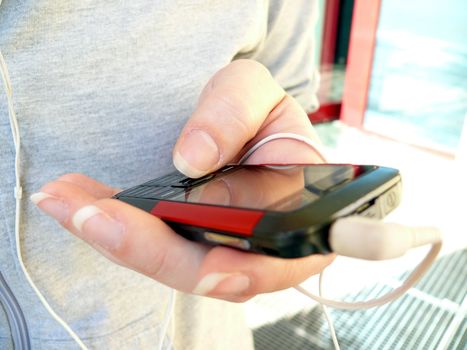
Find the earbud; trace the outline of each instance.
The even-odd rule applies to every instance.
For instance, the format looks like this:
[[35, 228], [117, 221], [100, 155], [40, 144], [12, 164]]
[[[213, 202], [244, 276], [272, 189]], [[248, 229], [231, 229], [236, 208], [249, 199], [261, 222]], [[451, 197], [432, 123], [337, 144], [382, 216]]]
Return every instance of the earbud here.
[[436, 229], [428, 227], [419, 227], [415, 228], [392, 223], [387, 223], [358, 216], [352, 216], [339, 219], [331, 226], [329, 234], [329, 242], [333, 251], [339, 255], [368, 260], [384, 260], [399, 257], [405, 254], [409, 249], [442, 241], [440, 232]]
[[[339, 255], [368, 260], [383, 260], [395, 258], [404, 255], [409, 249], [429, 244], [433, 245], [426, 256], [399, 287], [375, 299], [357, 302], [346, 302], [324, 298], [322, 294], [322, 280], [323, 272], [321, 272], [319, 280], [319, 296], [312, 293], [299, 285], [293, 288], [320, 304], [328, 323], [335, 349], [340, 350], [332, 320], [325, 306], [348, 310], [359, 310], [380, 306], [392, 301], [401, 296], [417, 282], [430, 267], [441, 249], [442, 243], [441, 233], [436, 228], [422, 227], [417, 228], [394, 224], [389, 224], [359, 216], [352, 216], [343, 218], [338, 218], [331, 226], [329, 232], [329, 243], [332, 250]], [[290, 133], [278, 133], [269, 136], [252, 146], [241, 159], [239, 163], [243, 163], [254, 152], [265, 143], [279, 139], [293, 139], [307, 144], [325, 161], [321, 146], [314, 141], [301, 135]]]

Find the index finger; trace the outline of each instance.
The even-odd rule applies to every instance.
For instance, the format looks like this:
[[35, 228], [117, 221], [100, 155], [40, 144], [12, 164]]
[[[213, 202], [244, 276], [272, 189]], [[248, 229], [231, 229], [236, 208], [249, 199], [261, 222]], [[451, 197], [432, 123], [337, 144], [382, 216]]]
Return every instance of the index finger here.
[[233, 62], [215, 74], [203, 91], [197, 108], [183, 130], [174, 148], [174, 163], [178, 170], [190, 177], [198, 177], [215, 170], [232, 160], [247, 142], [254, 137], [268, 115], [285, 96], [285, 92], [273, 78], [267, 69], [259, 63], [251, 60], [239, 60]]

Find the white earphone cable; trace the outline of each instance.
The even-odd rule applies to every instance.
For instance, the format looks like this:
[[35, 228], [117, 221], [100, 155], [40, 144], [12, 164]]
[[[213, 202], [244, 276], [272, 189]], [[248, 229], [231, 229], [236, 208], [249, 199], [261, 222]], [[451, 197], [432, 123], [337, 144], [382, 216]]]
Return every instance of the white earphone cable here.
[[[15, 148], [15, 197], [16, 201], [15, 218], [15, 232], [16, 252], [19, 263], [25, 277], [31, 287], [47, 311], [67, 332], [82, 350], [88, 349], [81, 339], [61, 317], [54, 311], [33, 281], [25, 265], [22, 255], [20, 237], [20, 231], [22, 203], [21, 170], [20, 166], [21, 142], [19, 128], [17, 119], [13, 104], [13, 96], [10, 78], [8, 73], [7, 66], [1, 51], [0, 52], [0, 71], [7, 98], [10, 125]], [[165, 335], [167, 331], [171, 316], [173, 312], [175, 301], [175, 291], [170, 289], [170, 293], [168, 305], [161, 328], [159, 336], [159, 343], [158, 350], [162, 349]]]
[[299, 134], [287, 132], [282, 133], [278, 133], [272, 134], [262, 139], [251, 147], [241, 158], [238, 162], [238, 164], [242, 164], [258, 149], [267, 143], [275, 140], [282, 139], [289, 139], [299, 141], [306, 144], [311, 147], [324, 163], [326, 160], [322, 147], [319, 143], [309, 138]]
[[[168, 329], [170, 322], [171, 317], [174, 311], [176, 299], [175, 289], [171, 289], [170, 292], [169, 300], [166, 312], [165, 313], [164, 319], [161, 325], [161, 328], [159, 334], [159, 339], [157, 348], [158, 350], [162, 350], [164, 342], [165, 337], [168, 332]], [[171, 332], [174, 332], [173, 328]]]
[[[402, 295], [417, 282], [433, 263], [442, 246], [440, 232], [433, 228], [408, 228], [392, 224], [387, 224], [371, 221], [371, 224], [359, 217], [348, 217], [343, 220], [339, 219], [331, 227], [330, 240], [335, 252], [339, 254], [341, 249], [349, 256], [360, 258], [365, 258], [367, 252], [356, 249], [348, 249], [356, 246], [349, 243], [348, 239], [354, 238], [359, 232], [352, 232], [352, 236], [345, 236], [346, 225], [353, 224], [355, 229], [360, 231], [360, 241], [371, 237], [367, 234], [375, 230], [380, 231], [383, 236], [397, 240], [398, 245], [394, 242], [386, 241], [391, 248], [381, 250], [381, 255], [376, 254], [375, 258], [385, 259], [401, 255], [411, 248], [431, 243], [431, 249], [420, 263], [402, 284], [401, 286], [376, 299], [358, 302], [346, 302], [323, 298], [322, 293], [322, 272], [319, 279], [319, 297], [299, 285], [293, 288], [320, 304], [322, 308], [329, 327], [335, 350], [340, 350], [332, 320], [325, 306], [348, 310], [361, 310], [383, 305], [394, 300]], [[240, 164], [244, 162], [259, 148], [268, 142], [279, 139], [293, 139], [307, 144], [325, 161], [324, 153], [318, 143], [302, 135], [291, 133], [277, 133], [268, 136], [251, 147], [240, 160]], [[385, 240], [375, 241], [372, 236], [370, 241], [383, 244]]]
[[439, 242], [437, 243], [433, 243], [431, 249], [422, 261], [399, 287], [378, 298], [372, 300], [357, 302], [345, 302], [328, 299], [312, 294], [300, 285], [295, 287], [295, 289], [317, 302], [324, 305], [339, 309], [352, 310], [361, 310], [383, 305], [400, 297], [418, 281], [433, 263], [441, 248], [442, 244]]
[[[330, 314], [326, 305], [320, 303], [321, 309], [322, 307], [323, 312], [328, 324], [329, 329], [335, 350], [340, 350], [340, 348], [337, 337], [334, 325]], [[323, 298], [323, 281], [324, 271], [322, 271], [319, 276], [319, 296]]]
[[6, 64], [3, 56], [0, 50], [0, 70], [7, 99], [10, 124], [14, 142], [15, 150], [15, 197], [16, 201], [15, 218], [15, 237], [17, 257], [21, 268], [26, 279], [33, 290], [47, 311], [68, 333], [83, 350], [87, 350], [87, 348], [78, 336], [63, 319], [59, 317], [55, 311], [51, 307], [43, 295], [33, 281], [24, 263], [21, 249], [20, 232], [22, 195], [20, 163], [21, 146], [21, 142], [17, 118], [13, 105], [12, 90], [11, 84]]
[[[10, 125], [13, 137], [15, 149], [15, 196], [16, 200], [15, 223], [15, 229], [16, 251], [21, 268], [28, 282], [49, 314], [60, 324], [83, 350], [87, 348], [78, 336], [63, 319], [59, 317], [36, 286], [29, 274], [23, 261], [20, 242], [21, 204], [22, 195], [20, 163], [21, 147], [21, 143], [17, 117], [13, 106], [12, 89], [7, 67], [3, 56], [0, 50], [0, 70], [7, 99]], [[328, 321], [335, 348], [339, 349], [335, 332], [330, 316], [325, 306], [350, 310], [364, 309], [382, 305], [395, 299], [405, 293], [426, 271], [434, 261], [441, 248], [441, 242], [432, 242], [432, 247], [428, 254], [401, 286], [377, 299], [368, 301], [349, 303], [327, 299], [322, 297], [322, 276], [320, 276], [320, 297], [309, 292], [300, 286], [294, 287], [300, 292], [321, 304], [326, 318]], [[303, 142], [308, 145], [325, 161], [325, 158], [319, 144], [305, 136], [293, 133], [278, 133], [269, 136], [261, 140], [248, 150], [239, 161], [240, 164], [246, 161], [258, 148], [271, 141], [279, 139], [291, 139]], [[175, 301], [175, 293], [172, 289], [167, 311], [162, 324], [159, 340], [159, 349], [163, 347], [163, 342], [173, 310]]]
[[[321, 145], [313, 140], [309, 138], [299, 134], [293, 133], [276, 133], [268, 136], [258, 142], [251, 147], [241, 158], [237, 164], [242, 164], [258, 149], [267, 143], [274, 140], [283, 139], [291, 139], [302, 142], [311, 147], [319, 156], [323, 162], [326, 162], [326, 157], [324, 156], [324, 152]], [[340, 348], [332, 318], [325, 304], [320, 302], [319, 302], [328, 325], [331, 337], [335, 350], [340, 350]], [[319, 276], [319, 294], [321, 298], [323, 294], [322, 278], [323, 280], [323, 271]]]

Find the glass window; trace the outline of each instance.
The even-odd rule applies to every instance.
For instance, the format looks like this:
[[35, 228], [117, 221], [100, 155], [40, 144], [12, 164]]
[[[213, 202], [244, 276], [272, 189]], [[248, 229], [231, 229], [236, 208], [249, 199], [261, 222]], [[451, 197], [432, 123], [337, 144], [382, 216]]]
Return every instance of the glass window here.
[[393, 0], [382, 1], [367, 109], [364, 121], [364, 128], [389, 135], [409, 142], [447, 151], [454, 152], [460, 141], [463, 123], [467, 113], [467, 23], [465, 15], [467, 14], [467, 2], [463, 0], [448, 0], [441, 2], [434, 0]]

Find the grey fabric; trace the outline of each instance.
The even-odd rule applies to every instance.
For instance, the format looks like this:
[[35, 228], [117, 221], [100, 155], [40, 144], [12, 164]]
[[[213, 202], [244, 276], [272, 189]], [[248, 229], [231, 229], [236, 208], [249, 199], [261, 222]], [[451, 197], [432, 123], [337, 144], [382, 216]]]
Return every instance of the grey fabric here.
[[11, 337], [10, 329], [7, 316], [5, 310], [1, 304], [0, 309], [0, 331], [1, 329], [0, 338], [0, 343], [2, 347], [2, 349], [6, 350], [10, 350], [14, 349], [12, 335]]
[[[316, 77], [312, 73], [311, 30], [313, 0], [281, 1], [184, 1], [164, 0], [110, 1], [4, 0], [0, 7], [0, 49], [5, 57], [12, 83], [14, 99], [23, 145], [22, 163], [24, 194], [21, 230], [21, 241], [25, 263], [35, 282], [57, 313], [62, 316], [91, 349], [149, 349], [155, 347], [169, 292], [167, 288], [150, 279], [111, 263], [39, 212], [28, 200], [28, 196], [36, 191], [46, 182], [68, 172], [81, 172], [116, 187], [124, 188], [172, 171], [171, 151], [180, 130], [195, 107], [199, 92], [212, 74], [236, 57], [254, 58], [266, 64], [284, 87], [308, 109], [315, 108]], [[6, 95], [0, 91], [0, 268], [19, 301], [26, 316], [34, 349], [77, 349], [76, 345], [62, 328], [50, 317], [26, 282], [16, 258], [14, 232], [14, 149], [8, 118]], [[241, 305], [178, 293], [175, 317], [175, 331], [170, 342], [176, 349], [247, 349], [252, 347], [251, 336], [243, 321]], [[0, 349], [9, 345], [8, 325], [0, 317]]]

